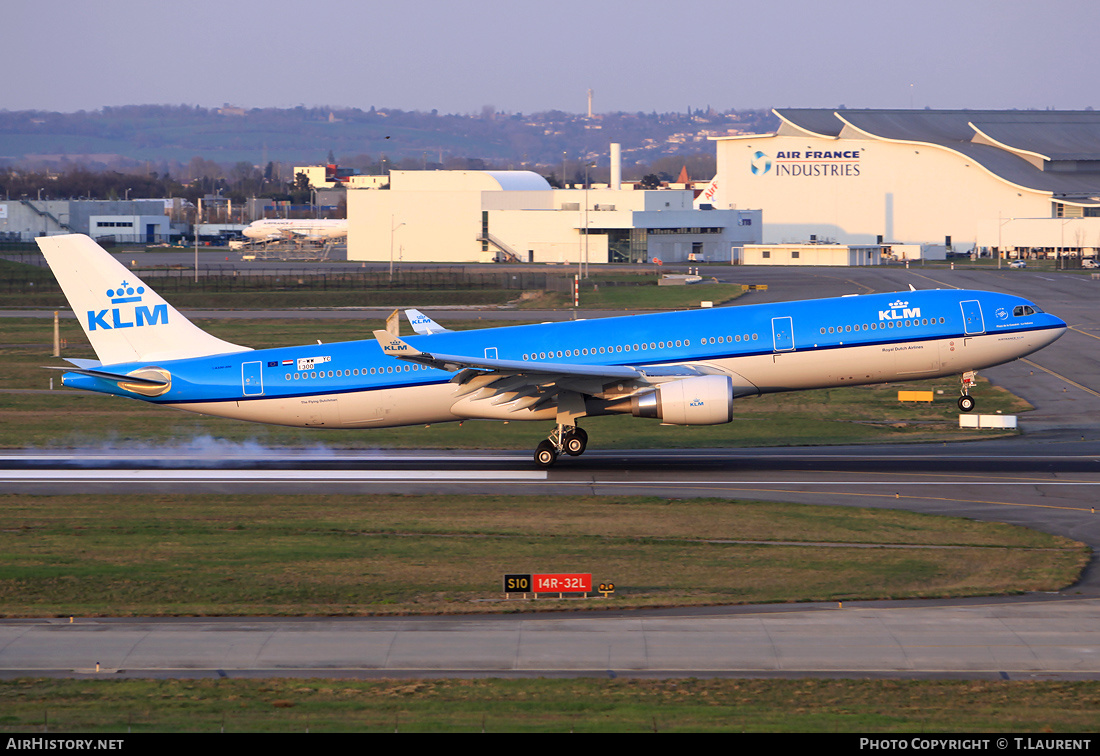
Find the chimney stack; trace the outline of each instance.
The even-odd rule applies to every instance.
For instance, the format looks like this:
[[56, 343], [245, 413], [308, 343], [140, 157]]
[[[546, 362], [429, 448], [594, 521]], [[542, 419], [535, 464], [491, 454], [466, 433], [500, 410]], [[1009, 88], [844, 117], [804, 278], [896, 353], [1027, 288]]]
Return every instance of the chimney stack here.
[[610, 188], [614, 190], [621, 190], [621, 145], [618, 143], [611, 143], [610, 148]]

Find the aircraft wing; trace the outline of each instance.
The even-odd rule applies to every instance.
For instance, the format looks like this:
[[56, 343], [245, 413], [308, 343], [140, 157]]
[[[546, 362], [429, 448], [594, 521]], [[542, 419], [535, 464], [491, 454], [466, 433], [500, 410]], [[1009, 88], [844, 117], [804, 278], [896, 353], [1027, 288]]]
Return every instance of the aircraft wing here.
[[629, 382], [636, 390], [667, 381], [708, 374], [704, 371], [688, 365], [592, 365], [538, 361], [505, 360], [467, 355], [457, 355], [421, 351], [386, 331], [379, 330], [373, 333], [386, 355], [459, 374], [452, 381], [463, 385], [473, 382], [479, 387], [494, 387], [511, 395], [530, 393], [535, 390], [545, 393], [553, 389], [573, 391], [584, 394], [599, 394], [606, 383]]
[[[686, 365], [595, 365], [509, 360], [421, 351], [388, 332], [380, 330], [373, 332], [385, 355], [456, 373], [452, 381], [460, 386], [456, 393], [456, 399], [493, 400], [485, 404], [508, 413], [523, 410], [537, 410], [554, 404], [560, 412], [583, 405], [582, 396], [623, 399], [633, 394], [648, 391], [659, 383], [708, 374], [702, 370]], [[615, 387], [613, 392], [608, 391], [609, 386]]]

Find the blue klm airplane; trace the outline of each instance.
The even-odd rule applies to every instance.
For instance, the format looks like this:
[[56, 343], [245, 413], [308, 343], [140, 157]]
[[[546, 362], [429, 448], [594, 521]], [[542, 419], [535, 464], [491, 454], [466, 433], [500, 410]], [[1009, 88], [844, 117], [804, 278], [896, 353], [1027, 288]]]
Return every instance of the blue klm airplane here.
[[576, 456], [586, 451], [587, 435], [577, 422], [584, 417], [620, 413], [678, 425], [710, 425], [731, 422], [735, 399], [765, 393], [962, 375], [960, 410], [971, 411], [975, 400], [968, 394], [977, 370], [1005, 363], [1047, 346], [1065, 333], [1067, 323], [1019, 297], [982, 291], [925, 290], [453, 332], [413, 309], [406, 312], [416, 335], [404, 339], [388, 331], [375, 331], [375, 340], [254, 350], [218, 339], [199, 329], [85, 235], [41, 237], [37, 241], [99, 359], [71, 359], [62, 380], [65, 385], [205, 414], [289, 426], [337, 428], [373, 428], [477, 419], [548, 421], [556, 427], [535, 452], [535, 464], [549, 468], [562, 452]]

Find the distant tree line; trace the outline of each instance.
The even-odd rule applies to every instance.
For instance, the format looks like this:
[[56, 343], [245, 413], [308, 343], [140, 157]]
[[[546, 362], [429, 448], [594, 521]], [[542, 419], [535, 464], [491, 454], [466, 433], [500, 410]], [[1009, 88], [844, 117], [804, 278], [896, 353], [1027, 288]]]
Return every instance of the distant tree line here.
[[284, 182], [273, 178], [274, 165], [270, 162], [264, 171], [242, 161], [228, 167], [196, 157], [190, 165], [192, 180], [183, 182], [169, 175], [156, 172], [145, 173], [139, 170], [122, 171], [105, 169], [92, 170], [80, 165], [62, 170], [20, 170], [12, 168], [0, 169], [0, 197], [6, 200], [19, 199], [42, 200], [76, 199], [109, 200], [180, 197], [191, 202], [208, 195], [217, 195], [242, 203], [247, 199], [257, 197], [291, 201], [295, 204], [308, 204], [312, 190], [301, 174], [294, 180]]
[[[82, 165], [66, 166], [59, 170], [43, 168], [32, 170], [0, 167], [0, 198], [37, 200], [76, 199], [107, 200], [180, 197], [193, 203], [206, 195], [216, 195], [241, 203], [250, 198], [267, 198], [299, 204], [310, 204], [312, 191], [304, 175], [291, 176], [292, 167], [269, 161], [262, 169], [242, 160], [228, 166], [197, 156], [185, 166], [175, 166], [182, 175], [178, 178], [167, 172], [145, 171], [146, 166], [94, 170]], [[364, 153], [337, 160], [339, 165], [375, 175], [394, 169], [505, 170], [523, 167], [541, 173], [552, 186], [562, 186], [560, 166], [517, 166], [507, 161], [451, 157], [442, 162], [425, 162], [409, 157], [393, 161], [383, 156], [376, 160]], [[676, 180], [684, 167], [692, 180], [704, 180], [714, 177], [716, 162], [714, 153], [663, 156], [650, 163], [632, 163], [624, 165], [623, 180], [644, 181], [648, 186]], [[585, 162], [565, 160], [567, 183], [583, 184], [586, 179]], [[611, 171], [606, 165], [587, 168], [587, 180], [592, 183], [608, 183]]]

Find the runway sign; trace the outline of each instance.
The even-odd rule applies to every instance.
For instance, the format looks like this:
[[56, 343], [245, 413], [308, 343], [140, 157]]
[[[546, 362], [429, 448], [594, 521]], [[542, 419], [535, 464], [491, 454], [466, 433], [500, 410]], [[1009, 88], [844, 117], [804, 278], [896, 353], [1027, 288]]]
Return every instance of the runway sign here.
[[592, 582], [590, 574], [537, 574], [532, 576], [534, 593], [553, 592], [561, 593], [566, 592], [586, 593], [591, 591]]
[[530, 574], [506, 574], [504, 577], [504, 593], [527, 593], [531, 592], [531, 585], [532, 583]]
[[504, 574], [504, 593], [589, 593], [592, 589], [592, 581], [591, 574], [571, 573], [567, 574]]

